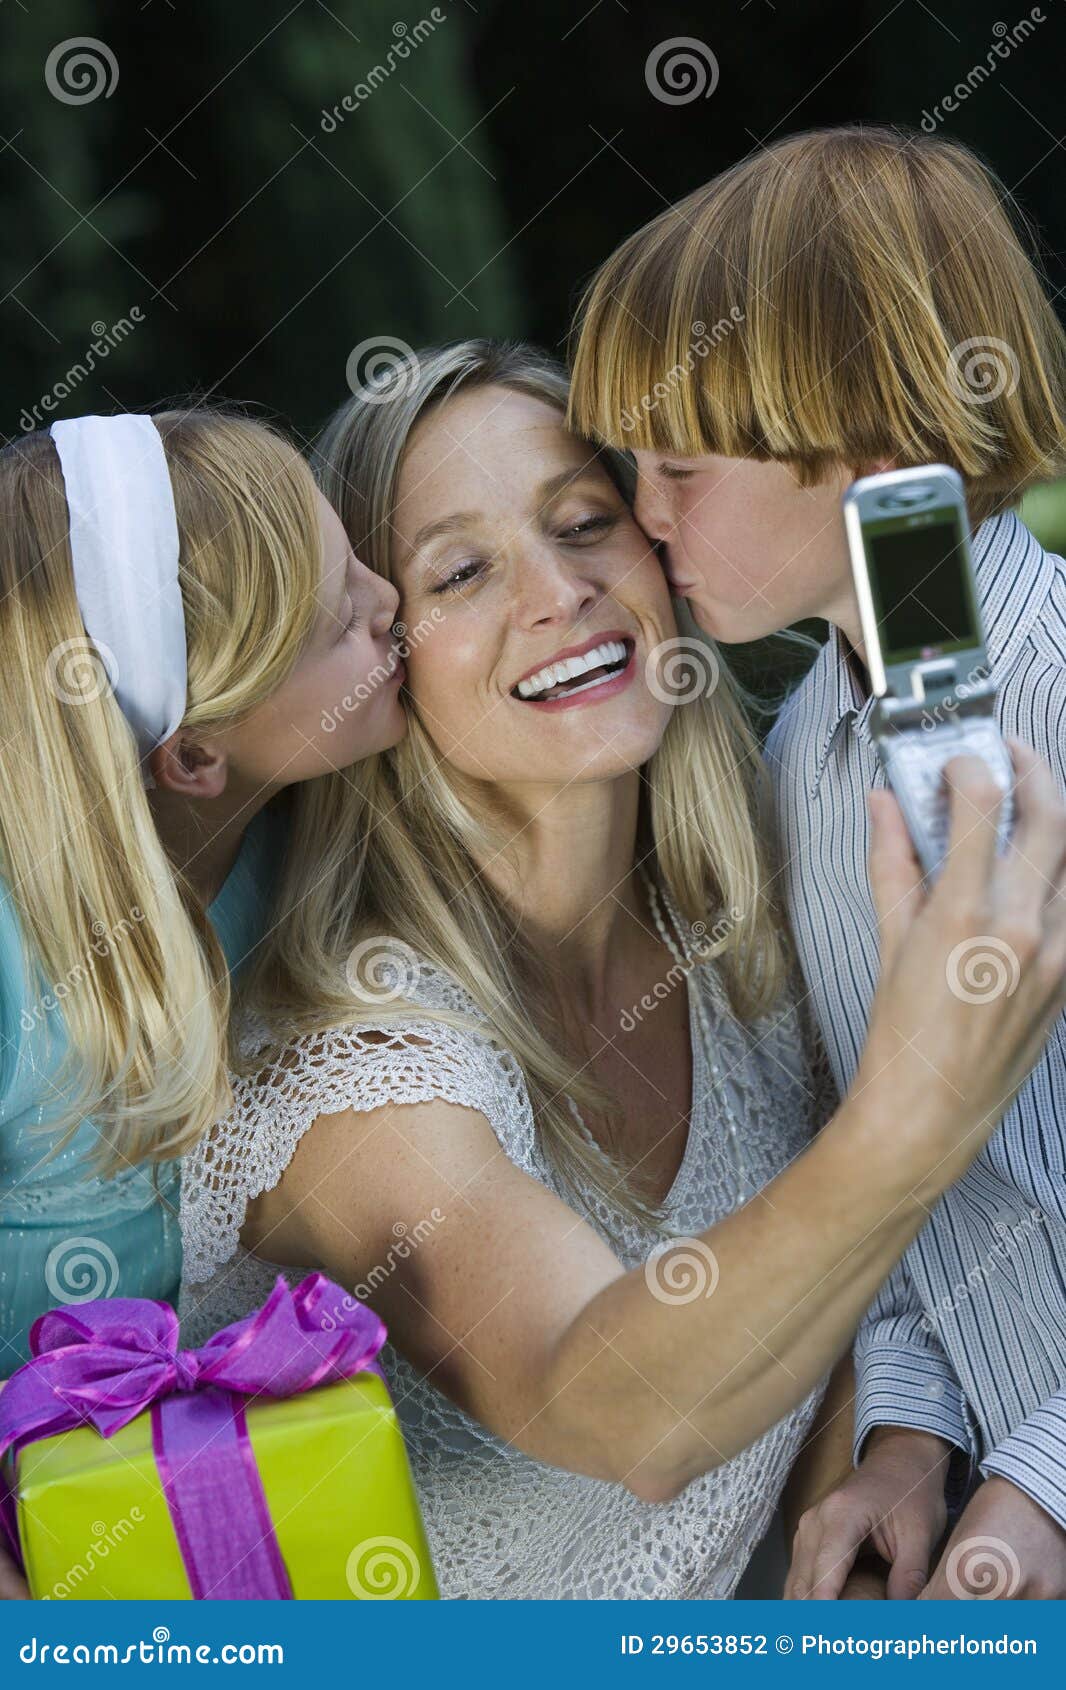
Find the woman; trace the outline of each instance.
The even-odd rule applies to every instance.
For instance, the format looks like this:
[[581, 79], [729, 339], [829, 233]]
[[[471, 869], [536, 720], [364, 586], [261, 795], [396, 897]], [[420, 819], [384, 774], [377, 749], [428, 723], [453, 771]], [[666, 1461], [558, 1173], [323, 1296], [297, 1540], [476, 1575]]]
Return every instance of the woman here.
[[[678, 626], [663, 576], [620, 491], [618, 464], [565, 432], [566, 381], [557, 367], [525, 349], [474, 343], [423, 356], [388, 388], [341, 411], [322, 441], [323, 478], [359, 554], [398, 585], [408, 639], [408, 740], [360, 767], [351, 834], [369, 839], [354, 925], [335, 924], [317, 946], [318, 1012], [298, 1008], [311, 928], [285, 916], [273, 938], [270, 978], [244, 1033], [247, 1066], [230, 1115], [188, 1160], [183, 1191], [185, 1325], [191, 1342], [262, 1300], [277, 1265], [321, 1268], [371, 1303], [391, 1329], [387, 1361], [443, 1594], [452, 1597], [728, 1597], [769, 1520], [833, 1366], [868, 1302], [938, 1196], [982, 1144], [1063, 1000], [1066, 933], [1049, 899], [1061, 882], [1063, 813], [1044, 770], [1020, 750], [1021, 848], [1040, 873], [992, 860], [992, 802], [978, 765], [957, 764], [959, 798], [981, 812], [928, 901], [893, 801], [879, 795], [877, 860], [885, 972], [859, 1083], [812, 1145], [828, 1109], [811, 1062], [758, 832], [758, 756], [724, 672], [686, 625], [683, 640], [701, 684], [670, 673]], [[943, 959], [975, 922], [1021, 941], [1024, 967], [1014, 996], [976, 1013], [948, 991]]]
[[[230, 971], [239, 971], [267, 929], [273, 883], [286, 858], [284, 789], [393, 743], [405, 731], [391, 629], [397, 593], [354, 560], [344, 532], [296, 450], [265, 424], [196, 406], [155, 415], [81, 418], [26, 437], [0, 453], [0, 780], [5, 795], [0, 824], [0, 1375], [26, 1359], [29, 1325], [50, 1305], [112, 1294], [176, 1299], [180, 1273], [177, 1157], [228, 1105], [227, 1047]], [[334, 718], [339, 700], [374, 673], [382, 678], [357, 708]]]

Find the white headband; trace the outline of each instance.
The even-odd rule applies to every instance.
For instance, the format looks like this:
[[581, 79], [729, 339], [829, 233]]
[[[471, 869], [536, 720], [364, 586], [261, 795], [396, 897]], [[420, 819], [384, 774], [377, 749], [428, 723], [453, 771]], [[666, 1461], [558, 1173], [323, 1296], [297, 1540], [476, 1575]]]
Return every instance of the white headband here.
[[142, 767], [149, 752], [178, 728], [187, 704], [187, 653], [183, 603], [178, 580], [179, 541], [172, 484], [160, 434], [149, 416], [125, 414], [110, 417], [90, 416], [51, 424], [50, 432], [60, 459], [69, 511], [71, 549], [77, 599], [87, 634], [99, 647], [119, 706], [135, 734]]

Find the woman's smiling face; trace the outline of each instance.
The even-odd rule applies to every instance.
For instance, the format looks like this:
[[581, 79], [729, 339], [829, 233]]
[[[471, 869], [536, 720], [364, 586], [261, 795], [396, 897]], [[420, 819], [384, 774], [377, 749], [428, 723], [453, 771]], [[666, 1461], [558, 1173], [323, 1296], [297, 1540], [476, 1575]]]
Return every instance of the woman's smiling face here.
[[644, 764], [662, 739], [672, 706], [650, 691], [646, 677], [648, 654], [677, 631], [662, 569], [620, 492], [589, 446], [566, 432], [560, 412], [539, 398], [494, 385], [459, 394], [428, 411], [413, 432], [401, 467], [393, 526], [393, 564], [403, 620], [412, 631], [407, 662], [409, 696], [426, 731], [447, 761], [468, 776], [495, 783], [562, 784], [609, 777]]

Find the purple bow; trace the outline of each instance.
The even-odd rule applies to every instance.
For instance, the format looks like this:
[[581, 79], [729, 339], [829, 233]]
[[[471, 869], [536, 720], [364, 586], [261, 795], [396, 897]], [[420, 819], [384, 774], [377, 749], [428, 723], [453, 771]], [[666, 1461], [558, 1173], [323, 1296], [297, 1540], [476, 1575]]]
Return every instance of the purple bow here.
[[[313, 1273], [292, 1289], [280, 1274], [266, 1303], [252, 1314], [216, 1332], [200, 1350], [178, 1349], [178, 1319], [170, 1304], [146, 1299], [105, 1299], [50, 1311], [36, 1319], [30, 1334], [31, 1360], [17, 1370], [0, 1393], [0, 1460], [35, 1441], [88, 1424], [108, 1438], [150, 1407], [155, 1458], [194, 1598], [291, 1599], [292, 1594], [247, 1431], [245, 1409], [247, 1397], [289, 1397], [370, 1369], [384, 1378], [376, 1358], [387, 1333], [379, 1317], [320, 1273]], [[19, 1556], [14, 1500], [10, 1492], [0, 1499], [0, 1521]]]

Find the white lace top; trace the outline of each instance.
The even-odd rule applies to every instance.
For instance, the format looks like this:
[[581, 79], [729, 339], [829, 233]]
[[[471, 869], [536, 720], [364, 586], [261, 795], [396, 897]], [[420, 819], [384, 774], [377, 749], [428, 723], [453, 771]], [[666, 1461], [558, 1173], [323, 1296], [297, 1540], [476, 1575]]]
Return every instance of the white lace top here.
[[[742, 1453], [692, 1482], [674, 1501], [652, 1505], [636, 1499], [622, 1485], [554, 1468], [503, 1442], [456, 1406], [388, 1344], [381, 1357], [401, 1422], [443, 1598], [724, 1598], [730, 1596], [772, 1518], [782, 1487], [818, 1406], [825, 1380], [792, 1411]], [[295, 1039], [285, 1064], [235, 1086], [235, 1108], [184, 1164], [182, 1202], [185, 1273], [181, 1303], [183, 1343], [194, 1345], [263, 1302], [280, 1270], [295, 1285], [307, 1270], [280, 1269], [243, 1251], [237, 1241], [249, 1201], [278, 1183], [300, 1139], [319, 1114], [440, 1099], [482, 1111], [512, 1162], [569, 1201], [542, 1157], [525, 1083], [515, 1058], [482, 1035], [414, 1018], [368, 1044], [354, 1028]], [[728, 1085], [752, 1188], [763, 1186], [799, 1151], [833, 1107], [823, 1065], [811, 1061], [806, 1027], [793, 1004], [744, 1029], [733, 1016], [713, 964], [700, 962], [687, 978], [693, 1057], [693, 1103], [684, 1158], [664, 1207], [671, 1235], [695, 1236], [736, 1207], [736, 1186], [718, 1087]], [[615, 1253], [628, 1270], [644, 1264], [662, 1238], [648, 1226], [613, 1213]], [[451, 978], [423, 965], [414, 995], [421, 1004], [447, 1006], [477, 1018], [475, 1007]], [[265, 1029], [250, 1022], [241, 1043], [252, 1052], [265, 1043]], [[598, 1199], [588, 1204], [588, 1219], [605, 1236], [604, 1207]], [[678, 1285], [682, 1253], [671, 1253], [672, 1289], [683, 1294], [693, 1285]], [[688, 1256], [692, 1275], [709, 1272], [707, 1253]], [[712, 1031], [714, 1047], [705, 1050], [704, 1025]]]

